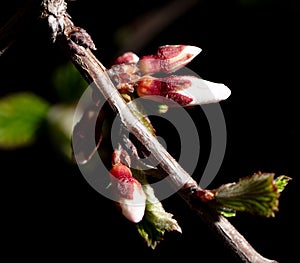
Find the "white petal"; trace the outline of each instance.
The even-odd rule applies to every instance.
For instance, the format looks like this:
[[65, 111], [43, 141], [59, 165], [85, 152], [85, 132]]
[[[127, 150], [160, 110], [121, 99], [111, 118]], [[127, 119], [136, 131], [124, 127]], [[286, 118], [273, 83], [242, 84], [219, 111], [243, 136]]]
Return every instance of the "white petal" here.
[[184, 76], [188, 79], [191, 80], [192, 84], [189, 88], [177, 92], [194, 99], [193, 100], [190, 104], [187, 105], [199, 105], [212, 103], [216, 103], [223, 100], [227, 99], [231, 94], [231, 90], [226, 86], [225, 85], [220, 83], [216, 83], [205, 80], [192, 76]]
[[133, 193], [133, 197], [132, 199], [122, 198], [122, 196], [119, 200], [119, 203], [122, 210], [122, 214], [129, 220], [132, 222], [137, 223], [142, 220], [145, 211], [146, 205], [146, 196], [140, 185], [136, 186], [135, 185], [135, 189]]
[[195, 58], [202, 50], [202, 49], [196, 46], [186, 46], [182, 51], [181, 55], [188, 54], [192, 55], [189, 59], [184, 62], [185, 66], [187, 64]]
[[130, 221], [134, 223], [137, 223], [141, 221], [144, 215], [145, 211], [145, 204], [143, 205], [138, 206], [130, 204], [124, 202], [124, 203], [121, 204], [122, 214]]

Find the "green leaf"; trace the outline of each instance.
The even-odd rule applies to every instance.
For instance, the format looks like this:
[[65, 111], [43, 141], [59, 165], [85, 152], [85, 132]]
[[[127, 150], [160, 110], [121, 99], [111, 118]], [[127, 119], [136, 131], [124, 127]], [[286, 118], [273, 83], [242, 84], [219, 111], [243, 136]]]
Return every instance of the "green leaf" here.
[[155, 249], [157, 245], [164, 237], [165, 231], [175, 231], [182, 232], [180, 227], [176, 220], [173, 218], [173, 214], [166, 212], [162, 204], [156, 197], [153, 189], [151, 185], [147, 184], [145, 178], [142, 178], [140, 170], [139, 175], [135, 175], [141, 182], [145, 193], [147, 197], [147, 201], [145, 214], [141, 222], [138, 223], [137, 226], [138, 231], [143, 238], [144, 238], [150, 248]]
[[288, 177], [284, 175], [282, 175], [278, 177], [274, 180], [274, 183], [277, 187], [279, 192], [282, 192], [285, 188], [285, 187], [292, 178]]
[[147, 211], [142, 221], [137, 224], [137, 228], [139, 233], [144, 239], [146, 241], [147, 245], [153, 249], [155, 249], [158, 244], [162, 239], [163, 241], [164, 234], [165, 230], [164, 232], [162, 229], [156, 227], [155, 224], [152, 223], [151, 220], [148, 220]]
[[224, 216], [227, 217], [232, 217], [236, 216], [236, 211], [234, 210], [223, 207], [219, 207], [221, 208], [218, 208], [218, 212]]
[[274, 180], [274, 173], [256, 173], [251, 176], [246, 177], [242, 178], [236, 183], [232, 183], [223, 185], [215, 190], [215, 199], [217, 206], [231, 210], [239, 211], [248, 212], [252, 214], [256, 214], [267, 217], [274, 216], [276, 211], [278, 211], [278, 206], [280, 193], [283, 188], [287, 183], [288, 179], [285, 177], [280, 177], [276, 180]]
[[9, 149], [11, 148], [22, 147], [33, 143], [37, 136], [42, 123], [45, 121], [48, 109], [49, 109], [49, 103], [41, 98], [29, 92], [22, 92], [18, 93], [12, 93], [0, 99], [0, 148]]

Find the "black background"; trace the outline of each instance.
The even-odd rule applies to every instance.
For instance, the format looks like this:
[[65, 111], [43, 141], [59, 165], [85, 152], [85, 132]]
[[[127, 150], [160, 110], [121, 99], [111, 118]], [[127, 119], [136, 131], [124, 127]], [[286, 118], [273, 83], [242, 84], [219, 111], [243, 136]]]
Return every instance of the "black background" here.
[[[242, 214], [230, 219], [232, 223], [257, 251], [266, 257], [285, 263], [295, 262], [297, 255], [296, 247], [299, 229], [296, 219], [298, 198], [296, 192], [299, 182], [297, 162], [299, 158], [299, 122], [297, 94], [299, 90], [298, 77], [299, 70], [298, 41], [300, 6], [298, 1], [220, 1], [201, 1], [161, 31], [145, 45], [134, 51], [140, 55], [148, 54], [159, 46], [167, 44], [184, 44], [195, 45], [202, 48], [202, 52], [190, 63], [189, 67], [205, 79], [226, 84], [233, 91], [229, 98], [221, 104], [227, 125], [227, 145], [225, 157], [218, 175], [210, 186], [212, 188], [224, 183], [232, 182], [258, 171], [284, 174], [293, 178], [280, 198], [279, 211], [274, 218], [264, 218]], [[134, 226], [119, 215], [111, 201], [100, 195], [85, 181], [77, 167], [65, 162], [56, 151], [47, 137], [42, 135], [34, 145], [13, 151], [1, 151], [1, 216], [2, 220], [1, 235], [3, 250], [11, 260], [18, 259], [43, 262], [47, 259], [72, 261], [81, 258], [86, 262], [103, 262], [109, 260], [139, 262], [145, 260], [170, 261], [179, 260], [201, 262], [238, 262], [221, 242], [206, 227], [198, 217], [194, 216], [183, 201], [175, 195], [163, 201], [166, 209], [172, 213], [182, 227], [183, 233], [166, 233], [165, 238], [154, 250], [148, 248], [136, 231]], [[67, 61], [63, 53], [51, 44], [46, 25], [38, 20], [36, 24], [24, 32], [24, 36], [0, 58], [1, 77], [0, 82], [0, 96], [16, 91], [31, 90], [54, 104], [57, 99], [49, 81], [54, 68]], [[69, 11], [76, 25], [84, 27], [91, 35], [98, 49], [94, 53], [105, 65], [109, 65], [114, 57], [121, 52], [122, 46], [115, 41], [115, 33], [122, 25], [132, 22], [137, 16], [169, 2], [168, 1], [126, 2], [109, 1], [103, 2], [77, 0], [68, 3]], [[1, 7], [1, 22], [6, 21], [22, 1], [11, 1], [6, 8]], [[191, 113], [197, 117], [197, 110]]]

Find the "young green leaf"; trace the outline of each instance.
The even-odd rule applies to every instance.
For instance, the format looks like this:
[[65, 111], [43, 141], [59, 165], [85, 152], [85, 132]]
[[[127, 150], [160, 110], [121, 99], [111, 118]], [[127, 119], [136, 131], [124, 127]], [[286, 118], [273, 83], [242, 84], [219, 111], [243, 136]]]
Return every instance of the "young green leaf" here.
[[49, 103], [43, 99], [30, 92], [22, 92], [18, 93], [12, 93], [5, 96], [0, 99], [0, 148], [4, 148], [7, 149], [11, 148], [22, 147], [33, 143], [37, 136], [42, 123], [46, 120], [47, 113], [49, 108]]
[[222, 215], [226, 217], [235, 217], [236, 215], [236, 211], [234, 210], [223, 207], [219, 207], [221, 208], [218, 208], [218, 212]]
[[282, 192], [283, 191], [285, 187], [291, 179], [291, 178], [284, 175], [282, 175], [278, 177], [274, 180], [274, 183], [277, 187], [279, 192]]
[[182, 232], [181, 228], [178, 223], [173, 217], [173, 214], [166, 212], [162, 204], [155, 195], [154, 190], [151, 185], [147, 184], [145, 178], [141, 179], [142, 177], [141, 172], [139, 172], [139, 176], [135, 174], [142, 182], [143, 189], [146, 195], [147, 199], [145, 214], [142, 220], [137, 224], [137, 228], [140, 235], [144, 238], [150, 248], [155, 249], [157, 245], [164, 237], [166, 231], [177, 231], [180, 233]]
[[227, 215], [222, 212], [224, 211], [230, 211], [230, 210], [241, 211], [268, 217], [272, 216], [273, 217], [278, 210], [278, 206], [280, 193], [288, 182], [289, 178], [285, 176], [281, 176], [274, 180], [274, 173], [256, 173], [251, 176], [246, 177], [242, 178], [236, 183], [231, 183], [220, 186], [219, 188], [215, 190], [215, 200], [218, 207], [222, 208], [226, 208], [228, 210], [220, 210], [222, 214]]

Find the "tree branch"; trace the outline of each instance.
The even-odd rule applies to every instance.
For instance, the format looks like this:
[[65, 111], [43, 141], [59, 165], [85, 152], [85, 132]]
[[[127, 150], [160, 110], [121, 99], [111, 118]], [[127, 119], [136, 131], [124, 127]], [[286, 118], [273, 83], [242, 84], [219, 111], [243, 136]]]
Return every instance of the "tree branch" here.
[[[77, 68], [87, 80], [98, 88], [115, 112], [119, 114], [122, 122], [127, 129], [146, 147], [159, 164], [159, 168], [163, 170], [168, 175], [167, 179], [172, 186], [180, 189], [178, 193], [195, 213], [210, 227], [217, 236], [223, 240], [226, 244], [242, 262], [249, 263], [275, 263], [276, 261], [268, 259], [259, 254], [235, 228], [227, 219], [217, 213], [217, 212], [194, 196], [195, 191], [201, 190], [199, 186], [193, 179], [177, 162], [165, 149], [140, 121], [130, 109], [106, 73], [106, 69], [101, 63], [93, 54], [90, 49], [95, 49], [93, 42], [85, 30], [75, 26], [66, 12], [66, 3], [62, 0], [44, 0], [43, 3], [42, 17], [47, 18], [52, 32], [52, 39], [60, 45]], [[9, 27], [0, 32], [5, 35]]]

